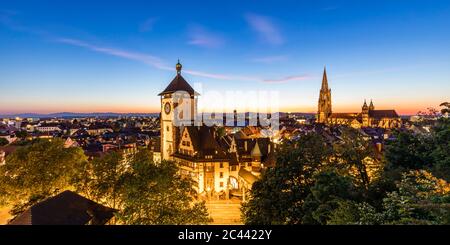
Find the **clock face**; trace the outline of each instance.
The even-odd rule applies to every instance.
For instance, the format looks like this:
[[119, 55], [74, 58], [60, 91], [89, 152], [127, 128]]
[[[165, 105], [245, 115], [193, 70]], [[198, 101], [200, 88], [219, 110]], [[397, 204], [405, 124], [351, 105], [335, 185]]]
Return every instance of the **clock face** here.
[[169, 103], [167, 103], [169, 102], [165, 103], [164, 108], [165, 113], [168, 114], [170, 113], [171, 109], [171, 107]]

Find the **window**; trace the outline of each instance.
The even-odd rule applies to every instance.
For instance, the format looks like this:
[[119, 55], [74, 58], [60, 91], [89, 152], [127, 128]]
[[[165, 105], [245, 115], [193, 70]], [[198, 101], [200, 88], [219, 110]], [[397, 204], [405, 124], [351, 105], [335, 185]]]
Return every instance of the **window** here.
[[232, 166], [231, 169], [231, 171], [236, 171], [236, 166]]
[[224, 186], [223, 182], [220, 182], [220, 187], [223, 187]]
[[220, 178], [223, 178], [223, 172], [220, 172]]
[[223, 168], [223, 163], [220, 163], [220, 168]]
[[190, 142], [186, 142], [188, 147], [190, 146]]

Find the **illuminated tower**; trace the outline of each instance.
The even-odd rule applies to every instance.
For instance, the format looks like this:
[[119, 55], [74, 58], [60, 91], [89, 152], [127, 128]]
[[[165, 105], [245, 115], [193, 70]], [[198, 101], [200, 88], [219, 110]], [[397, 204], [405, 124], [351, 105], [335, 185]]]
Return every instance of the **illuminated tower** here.
[[[182, 66], [179, 61], [176, 65], [176, 71], [177, 73], [175, 77], [165, 90], [157, 95], [161, 96], [161, 112], [160, 116], [161, 134], [161, 156], [162, 160], [172, 160], [172, 154], [176, 152], [176, 148], [178, 144], [180, 129], [176, 122], [183, 121], [193, 122], [197, 112], [197, 103], [196, 94], [194, 90], [181, 75]], [[190, 112], [188, 114], [190, 118], [183, 118], [184, 112], [184, 107], [181, 107], [187, 100]], [[178, 97], [180, 91], [188, 97]]]
[[323, 78], [318, 103], [318, 107], [317, 122], [320, 123], [325, 123], [332, 112], [331, 101], [331, 89], [329, 89], [328, 84], [327, 76], [326, 72], [326, 68], [324, 68]]
[[364, 103], [362, 107], [362, 126], [364, 127], [368, 127], [369, 125], [369, 107], [367, 105], [366, 100], [364, 100]]
[[369, 110], [374, 110], [375, 109], [374, 106], [372, 99], [371, 100], [369, 107]]

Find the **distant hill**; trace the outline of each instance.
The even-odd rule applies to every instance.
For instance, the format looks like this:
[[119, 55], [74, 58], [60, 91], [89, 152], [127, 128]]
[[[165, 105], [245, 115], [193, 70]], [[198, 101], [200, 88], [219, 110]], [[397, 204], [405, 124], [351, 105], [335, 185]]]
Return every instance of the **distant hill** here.
[[0, 114], [0, 119], [1, 117], [8, 118], [20, 117], [23, 118], [71, 118], [92, 117], [125, 117], [123, 116], [130, 117], [134, 116], [139, 117], [152, 117], [159, 116], [159, 113], [115, 113], [111, 112], [97, 113], [84, 113], [64, 112], [60, 112], [56, 113], [45, 114], [31, 113], [8, 114], [4, 115]]

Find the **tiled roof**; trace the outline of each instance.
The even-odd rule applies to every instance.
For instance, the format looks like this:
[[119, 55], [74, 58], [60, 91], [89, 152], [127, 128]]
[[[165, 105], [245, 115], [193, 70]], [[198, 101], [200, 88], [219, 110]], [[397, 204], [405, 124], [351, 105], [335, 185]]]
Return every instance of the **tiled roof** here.
[[115, 210], [94, 202], [71, 191], [65, 191], [55, 196], [47, 199], [32, 206], [9, 223], [9, 225], [83, 225], [87, 224], [100, 225], [104, 224], [111, 219]]
[[157, 95], [159, 95], [160, 96], [166, 94], [173, 93], [179, 91], [185, 91], [189, 93], [190, 95], [194, 95], [195, 93], [194, 89], [193, 89], [181, 75], [182, 74], [177, 74], [175, 78], [172, 81], [166, 88], [164, 91]]
[[395, 110], [370, 110], [369, 112], [369, 116], [375, 118], [397, 118], [399, 117]]
[[353, 119], [358, 117], [358, 113], [332, 113], [330, 116], [330, 118], [338, 118]]

